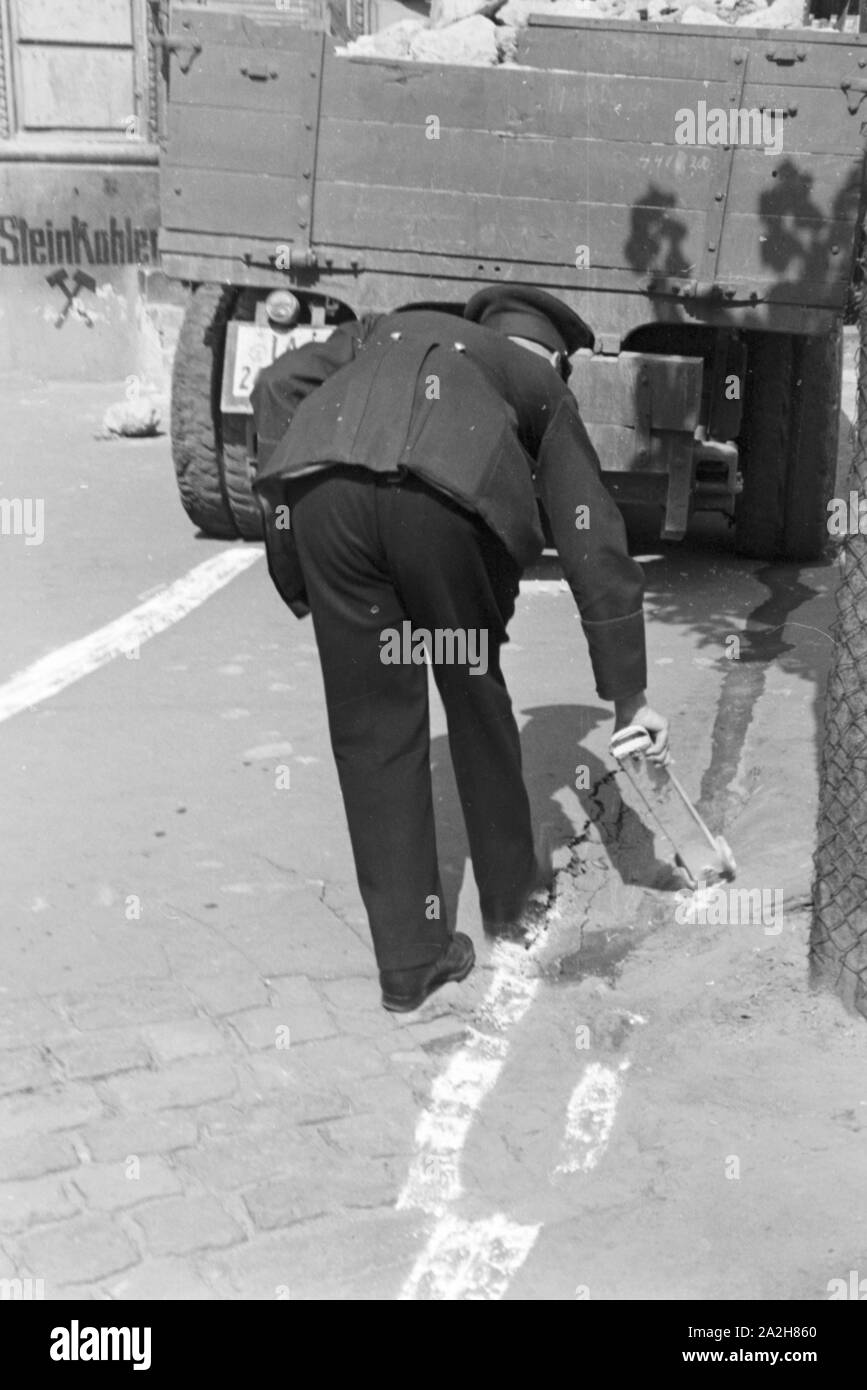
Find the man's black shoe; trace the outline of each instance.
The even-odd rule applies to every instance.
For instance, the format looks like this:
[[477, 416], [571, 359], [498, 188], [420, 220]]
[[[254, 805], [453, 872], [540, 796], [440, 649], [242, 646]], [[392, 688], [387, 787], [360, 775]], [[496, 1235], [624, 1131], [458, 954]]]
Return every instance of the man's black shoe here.
[[438, 961], [430, 965], [407, 970], [380, 971], [383, 1005], [387, 1010], [397, 1012], [410, 1012], [418, 1009], [433, 992], [450, 981], [462, 981], [469, 974], [475, 962], [475, 953], [471, 938], [457, 931]]

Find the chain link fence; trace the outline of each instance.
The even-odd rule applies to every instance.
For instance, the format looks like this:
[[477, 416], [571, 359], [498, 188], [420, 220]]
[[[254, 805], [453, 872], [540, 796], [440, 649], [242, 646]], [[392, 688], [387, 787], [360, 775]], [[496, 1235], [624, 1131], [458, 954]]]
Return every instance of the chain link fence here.
[[857, 407], [852, 465], [842, 496], [848, 507], [855, 493], [848, 532], [839, 553], [840, 571], [833, 636], [835, 642], [827, 686], [820, 770], [820, 792], [810, 953], [813, 982], [836, 990], [847, 1006], [867, 1018], [867, 536], [851, 524], [854, 520], [867, 533], [867, 297], [863, 292], [865, 281], [864, 240], [862, 236], [856, 299], [859, 329], [857, 368]]

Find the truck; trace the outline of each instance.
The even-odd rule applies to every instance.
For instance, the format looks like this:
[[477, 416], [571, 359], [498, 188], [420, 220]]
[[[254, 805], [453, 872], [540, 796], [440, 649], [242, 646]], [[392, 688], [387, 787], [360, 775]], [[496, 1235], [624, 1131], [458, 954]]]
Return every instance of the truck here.
[[679, 541], [697, 510], [728, 516], [740, 553], [767, 560], [813, 561], [823, 554], [837, 455], [843, 323], [864, 214], [867, 36], [816, 29], [790, 31], [591, 20], [538, 13], [518, 33], [514, 62], [486, 68], [385, 58], [344, 51], [322, 0], [281, 0], [275, 5], [195, 5], [172, 2], [159, 39], [166, 82], [160, 170], [162, 268], [190, 291], [173, 367], [171, 435], [180, 498], [193, 523], [208, 536], [257, 538], [262, 521], [251, 487], [257, 460], [248, 393], [261, 366], [355, 317], [423, 305], [458, 313], [471, 294], [486, 284], [518, 282], [544, 288], [576, 309], [594, 332], [593, 346], [574, 354], [570, 382], [614, 499], [656, 508], [661, 540]]

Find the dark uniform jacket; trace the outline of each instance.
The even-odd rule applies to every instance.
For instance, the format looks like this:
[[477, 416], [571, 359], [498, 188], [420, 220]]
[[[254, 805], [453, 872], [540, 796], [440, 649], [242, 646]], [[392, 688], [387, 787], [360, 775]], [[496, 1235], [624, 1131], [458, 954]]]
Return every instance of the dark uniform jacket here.
[[544, 545], [536, 498], [541, 501], [587, 637], [599, 697], [610, 700], [635, 694], [646, 686], [642, 569], [628, 554], [622, 518], [601, 479], [599, 462], [582, 421], [574, 395], [548, 362], [496, 332], [440, 311], [412, 310], [341, 325], [328, 340], [286, 353], [259, 374], [252, 396], [261, 465], [254, 485], [263, 505], [269, 568], [280, 593], [296, 614], [304, 613], [304, 584], [290, 535], [275, 509], [287, 500], [286, 481], [340, 463], [386, 472], [407, 469], [479, 515], [523, 567], [537, 559]]

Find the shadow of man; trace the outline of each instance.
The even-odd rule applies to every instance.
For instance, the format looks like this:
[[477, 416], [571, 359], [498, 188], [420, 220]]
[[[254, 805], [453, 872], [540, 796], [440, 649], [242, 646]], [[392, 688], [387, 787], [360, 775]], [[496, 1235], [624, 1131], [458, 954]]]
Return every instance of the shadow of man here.
[[[604, 707], [573, 705], [544, 705], [515, 712], [521, 733], [524, 778], [530, 801], [539, 853], [552, 853], [567, 846], [570, 857], [569, 869], [575, 870], [579, 861], [575, 854], [588, 839], [589, 828], [594, 825], [615, 881], [650, 888], [670, 886], [671, 865], [656, 858], [654, 832], [621, 796], [615, 765], [601, 759], [586, 746], [589, 733], [611, 720], [612, 712]], [[445, 734], [431, 740], [431, 763], [440, 868], [447, 918], [456, 923], [458, 899], [470, 855]]]

